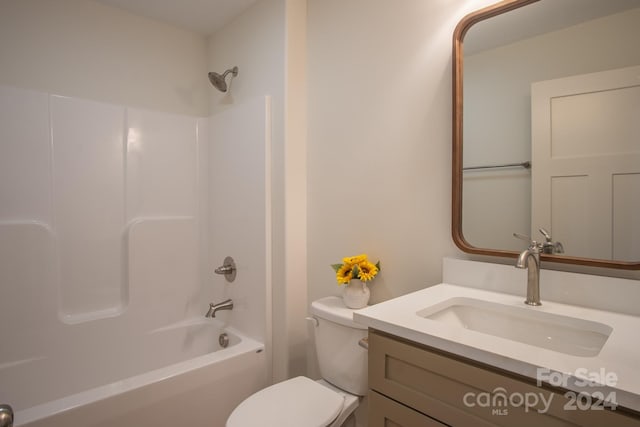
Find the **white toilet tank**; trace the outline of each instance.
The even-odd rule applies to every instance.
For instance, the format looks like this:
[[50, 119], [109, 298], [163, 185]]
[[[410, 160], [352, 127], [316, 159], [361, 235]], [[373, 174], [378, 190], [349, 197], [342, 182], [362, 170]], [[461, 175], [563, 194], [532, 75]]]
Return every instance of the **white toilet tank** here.
[[361, 339], [367, 337], [367, 328], [353, 321], [353, 310], [346, 307], [341, 298], [332, 296], [317, 300], [312, 303], [311, 312], [318, 321], [318, 325], [314, 329], [315, 344], [321, 375], [325, 380], [339, 388], [352, 394], [363, 396], [367, 394], [368, 357], [367, 350], [358, 344]]

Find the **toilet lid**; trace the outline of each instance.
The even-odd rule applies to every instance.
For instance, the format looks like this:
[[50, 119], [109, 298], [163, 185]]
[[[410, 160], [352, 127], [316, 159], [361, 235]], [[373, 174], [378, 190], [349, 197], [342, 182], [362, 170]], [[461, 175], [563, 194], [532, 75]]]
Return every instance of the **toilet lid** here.
[[286, 427], [326, 427], [338, 416], [343, 406], [344, 397], [308, 378], [300, 376], [268, 387], [252, 395], [242, 402], [232, 413], [226, 423], [226, 427], [250, 427], [254, 426], [267, 427], [271, 426]]

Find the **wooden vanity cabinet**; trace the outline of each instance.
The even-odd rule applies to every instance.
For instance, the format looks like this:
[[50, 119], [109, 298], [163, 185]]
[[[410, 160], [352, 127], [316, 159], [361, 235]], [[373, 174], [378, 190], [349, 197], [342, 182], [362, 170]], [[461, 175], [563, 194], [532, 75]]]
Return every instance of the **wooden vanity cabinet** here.
[[[550, 387], [538, 387], [534, 380], [510, 374], [488, 366], [377, 331], [369, 330], [369, 427], [417, 427], [448, 426], [461, 427], [502, 426], [535, 427], [576, 426], [613, 427], [640, 426], [640, 417], [620, 410], [566, 410], [565, 406], [572, 407], [572, 403], [563, 390]], [[527, 409], [520, 402], [520, 397], [530, 399], [531, 404], [538, 398], [538, 404]]]

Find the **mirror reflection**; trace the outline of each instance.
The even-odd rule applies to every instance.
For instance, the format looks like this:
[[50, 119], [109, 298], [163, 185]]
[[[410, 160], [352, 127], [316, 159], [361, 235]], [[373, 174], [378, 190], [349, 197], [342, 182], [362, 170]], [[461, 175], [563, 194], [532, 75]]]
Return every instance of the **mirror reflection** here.
[[[640, 48], [640, 0], [541, 0], [471, 25], [463, 40], [463, 83], [462, 233], [466, 241], [474, 247], [521, 252], [527, 245], [526, 236], [547, 244], [547, 254], [558, 253], [573, 257], [636, 262], [640, 261]], [[514, 238], [514, 231], [524, 238]]]

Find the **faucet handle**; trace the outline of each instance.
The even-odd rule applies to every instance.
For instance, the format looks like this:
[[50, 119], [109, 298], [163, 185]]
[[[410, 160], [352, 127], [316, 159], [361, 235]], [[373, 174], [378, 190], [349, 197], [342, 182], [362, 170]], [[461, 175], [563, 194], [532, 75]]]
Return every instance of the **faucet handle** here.
[[534, 240], [529, 236], [514, 232], [513, 236], [517, 238], [528, 242], [529, 244], [529, 248], [538, 252], [542, 249], [543, 245], [542, 243], [538, 243], [538, 242]]
[[558, 241], [554, 242], [550, 234], [547, 230], [543, 228], [539, 228], [540, 233], [545, 237], [545, 241], [542, 246], [543, 253], [547, 254], [560, 253], [564, 253], [564, 249], [562, 243]]
[[229, 282], [233, 282], [235, 279], [237, 270], [235, 262], [233, 258], [227, 255], [224, 260], [222, 266], [215, 268], [214, 273], [224, 275], [226, 280]]
[[552, 238], [550, 234], [547, 230], [543, 228], [539, 228], [539, 232], [544, 236], [545, 240], [545, 242], [550, 243], [552, 242]]

